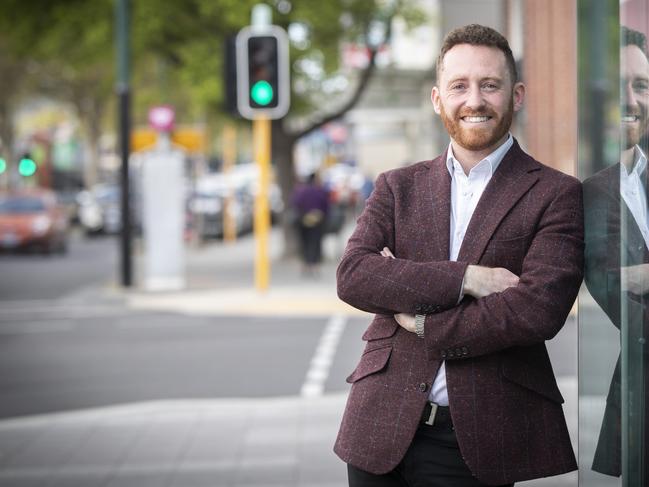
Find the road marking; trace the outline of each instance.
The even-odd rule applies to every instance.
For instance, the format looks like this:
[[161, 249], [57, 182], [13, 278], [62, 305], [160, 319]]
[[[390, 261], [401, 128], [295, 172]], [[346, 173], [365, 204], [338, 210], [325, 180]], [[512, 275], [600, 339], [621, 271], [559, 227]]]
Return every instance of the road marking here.
[[347, 323], [348, 318], [343, 315], [335, 315], [330, 318], [320, 339], [314, 355], [311, 361], [310, 366], [300, 393], [301, 397], [317, 397], [322, 395], [324, 390], [324, 385], [328, 377], [330, 368], [337, 349], [338, 343]]

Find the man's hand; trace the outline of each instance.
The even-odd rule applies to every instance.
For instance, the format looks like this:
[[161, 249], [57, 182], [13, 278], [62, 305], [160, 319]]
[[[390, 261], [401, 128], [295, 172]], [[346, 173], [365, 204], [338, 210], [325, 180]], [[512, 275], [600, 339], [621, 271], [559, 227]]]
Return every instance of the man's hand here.
[[621, 269], [621, 273], [620, 277], [622, 290], [627, 291], [640, 296], [649, 292], [649, 264], [640, 264], [635, 266], [623, 267]]
[[492, 268], [473, 265], [469, 265], [465, 273], [463, 292], [476, 298], [481, 298], [491, 294], [501, 292], [508, 288], [517, 286], [520, 278], [508, 270], [503, 268]]
[[415, 315], [406, 313], [400, 313], [393, 315], [395, 319], [401, 327], [410, 332], [414, 333], [416, 332], [415, 323]]
[[384, 247], [382, 251], [379, 253], [384, 257], [388, 257], [394, 259], [395, 257], [392, 253], [388, 247]]

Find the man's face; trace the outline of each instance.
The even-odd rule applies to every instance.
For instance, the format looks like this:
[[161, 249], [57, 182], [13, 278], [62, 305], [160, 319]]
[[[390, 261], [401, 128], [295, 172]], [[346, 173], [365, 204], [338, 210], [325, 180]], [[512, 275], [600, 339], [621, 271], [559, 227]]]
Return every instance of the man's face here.
[[649, 106], [649, 62], [640, 48], [634, 45], [622, 47], [621, 54], [622, 130], [623, 147], [628, 150], [639, 143], [641, 138], [646, 135], [649, 124], [648, 110]]
[[522, 83], [516, 83], [513, 87], [508, 70], [504, 53], [496, 48], [463, 44], [458, 44], [445, 53], [437, 87], [433, 88], [432, 99], [436, 113], [440, 115], [447, 130], [453, 141], [465, 149], [472, 151], [494, 150], [506, 136], [511, 125], [513, 113], [521, 108], [525, 90]]

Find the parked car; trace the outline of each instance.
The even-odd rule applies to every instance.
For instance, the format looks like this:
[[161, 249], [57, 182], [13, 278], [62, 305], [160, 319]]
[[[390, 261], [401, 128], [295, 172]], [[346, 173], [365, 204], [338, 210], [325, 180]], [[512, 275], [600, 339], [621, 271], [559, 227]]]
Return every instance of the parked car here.
[[[118, 234], [121, 230], [121, 190], [119, 186], [114, 184], [98, 184], [87, 190], [81, 191], [77, 196], [79, 224], [87, 236], [99, 234]], [[130, 206], [131, 212], [131, 226], [134, 232], [139, 232], [141, 228], [141, 207], [139, 195], [134, 184], [131, 188]]]
[[200, 234], [202, 238], [219, 238], [223, 236], [224, 230], [224, 212], [227, 196], [232, 194], [232, 213], [237, 233], [241, 234], [251, 230], [253, 216], [251, 198], [245, 191], [231, 187], [231, 181], [219, 173], [202, 178], [197, 184], [195, 189], [191, 191], [188, 200], [189, 217]]
[[10, 250], [30, 248], [36, 248], [46, 253], [58, 252], [64, 253], [67, 249], [69, 222], [66, 210], [58, 203], [54, 192], [42, 189], [35, 189], [0, 194], [0, 248], [4, 250]]

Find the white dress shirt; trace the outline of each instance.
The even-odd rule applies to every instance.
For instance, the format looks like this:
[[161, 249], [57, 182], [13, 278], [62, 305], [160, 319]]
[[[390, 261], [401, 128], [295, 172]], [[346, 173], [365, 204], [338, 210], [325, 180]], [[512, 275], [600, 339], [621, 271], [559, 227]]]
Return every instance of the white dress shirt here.
[[[451, 177], [451, 207], [450, 230], [450, 261], [456, 261], [469, 223], [482, 194], [488, 183], [505, 155], [514, 143], [511, 133], [505, 142], [471, 169], [467, 176], [459, 162], [455, 159], [451, 143], [448, 148], [446, 164]], [[429, 400], [443, 406], [449, 406], [446, 379], [445, 362], [442, 363], [433, 382], [429, 396]]]
[[649, 247], [649, 225], [647, 207], [647, 197], [644, 186], [642, 183], [642, 178], [646, 178], [647, 158], [640, 148], [636, 145], [634, 153], [634, 167], [629, 175], [625, 164], [620, 164], [620, 191], [622, 196], [641, 232], [647, 246]]

